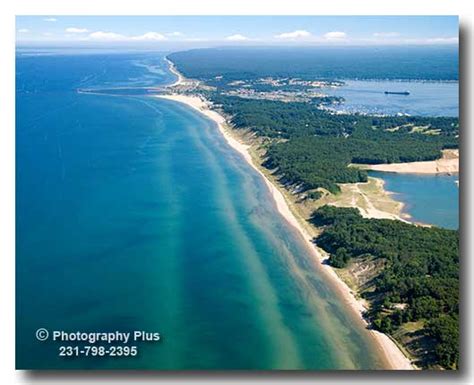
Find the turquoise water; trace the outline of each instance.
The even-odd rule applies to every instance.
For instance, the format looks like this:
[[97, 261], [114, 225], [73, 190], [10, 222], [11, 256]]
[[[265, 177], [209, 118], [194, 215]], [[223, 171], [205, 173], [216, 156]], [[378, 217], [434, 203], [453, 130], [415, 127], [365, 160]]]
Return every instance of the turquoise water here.
[[451, 229], [459, 229], [459, 188], [457, 182], [459, 179], [459, 175], [442, 175], [403, 174], [371, 171], [368, 173], [374, 177], [382, 178], [385, 182], [385, 189], [394, 193], [394, 198], [405, 204], [404, 211], [410, 215], [412, 221], [430, 224]]
[[[77, 88], [146, 87], [171, 83], [175, 78], [167, 71], [162, 54], [103, 54], [33, 55], [17, 56], [16, 203], [16, 252], [17, 368], [104, 369], [366, 369], [383, 367], [368, 332], [350, 314], [331, 286], [321, 276], [303, 240], [280, 216], [262, 179], [226, 143], [213, 123], [187, 107], [174, 102], [143, 96], [112, 96], [77, 93]], [[162, 333], [160, 343], [138, 343], [139, 356], [131, 358], [58, 358], [58, 343], [36, 341], [35, 330], [42, 327], [53, 330], [97, 332], [145, 330]]]
[[[345, 102], [333, 109], [348, 112], [358, 112], [374, 114], [403, 114], [427, 116], [458, 116], [459, 102], [459, 86], [458, 82], [412, 81], [344, 80], [345, 86], [331, 89], [323, 89], [326, 94], [345, 97]], [[409, 91], [410, 95], [385, 94], [384, 91]]]

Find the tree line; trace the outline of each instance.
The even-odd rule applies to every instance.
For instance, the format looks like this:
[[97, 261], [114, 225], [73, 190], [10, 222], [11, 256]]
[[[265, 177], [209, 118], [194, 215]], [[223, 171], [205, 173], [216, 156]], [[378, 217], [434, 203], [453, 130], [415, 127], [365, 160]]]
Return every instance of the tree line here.
[[[439, 117], [432, 118], [426, 117], [394, 116], [381, 117], [353, 114], [336, 114], [321, 110], [308, 103], [287, 103], [278, 101], [246, 99], [235, 97], [224, 96], [218, 93], [209, 93], [208, 97], [229, 117], [233, 126], [239, 129], [249, 129], [261, 136], [273, 139], [288, 139], [282, 142], [274, 140], [267, 149], [265, 166], [274, 170], [280, 176], [283, 183], [299, 185], [302, 190], [313, 189], [322, 187], [336, 194], [339, 190], [338, 183], [367, 182], [367, 172], [348, 167], [349, 163], [361, 163], [372, 164], [423, 161], [438, 159], [441, 155], [441, 150], [445, 148], [456, 148], [458, 144], [459, 123], [457, 118]], [[411, 131], [414, 125], [440, 130], [438, 135], [431, 135]], [[394, 127], [398, 127], [397, 131], [386, 131]]]
[[422, 227], [396, 220], [363, 218], [356, 208], [339, 208], [332, 206], [323, 206], [313, 213], [311, 223], [325, 230], [315, 239], [316, 244], [330, 254], [329, 263], [336, 268], [342, 268], [359, 259], [368, 257], [383, 260], [383, 267], [373, 280], [373, 290], [361, 293], [371, 300], [371, 307], [367, 314], [372, 326], [385, 333], [394, 333], [406, 322], [423, 321], [422, 334], [432, 340], [435, 363], [449, 369], [456, 369], [459, 363], [459, 232], [435, 227]]

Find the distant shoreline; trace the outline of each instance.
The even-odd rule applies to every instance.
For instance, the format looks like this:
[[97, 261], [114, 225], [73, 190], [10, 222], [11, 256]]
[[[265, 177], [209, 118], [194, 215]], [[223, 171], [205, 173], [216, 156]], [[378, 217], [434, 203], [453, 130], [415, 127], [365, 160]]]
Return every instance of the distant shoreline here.
[[[268, 179], [262, 171], [255, 163], [249, 151], [249, 146], [239, 142], [235, 137], [231, 135], [230, 130], [227, 126], [225, 118], [217, 112], [209, 109], [208, 102], [197, 96], [191, 96], [176, 94], [170, 94], [168, 95], [154, 95], [155, 97], [183, 103], [204, 115], [216, 123], [220, 131], [230, 146], [240, 153], [252, 168], [258, 172], [263, 178], [272, 195], [279, 213], [301, 234], [310, 250], [318, 263], [318, 266], [338, 291], [350, 309], [355, 313], [365, 326], [369, 325], [362, 315], [367, 310], [363, 302], [357, 299], [347, 284], [338, 276], [333, 268], [327, 264], [323, 263], [325, 259], [311, 241], [312, 237], [296, 218], [284, 196], [280, 189]], [[389, 369], [406, 370], [410, 370], [414, 369], [409, 360], [389, 336], [375, 330], [370, 329], [369, 331], [377, 345], [383, 354], [387, 365]]]

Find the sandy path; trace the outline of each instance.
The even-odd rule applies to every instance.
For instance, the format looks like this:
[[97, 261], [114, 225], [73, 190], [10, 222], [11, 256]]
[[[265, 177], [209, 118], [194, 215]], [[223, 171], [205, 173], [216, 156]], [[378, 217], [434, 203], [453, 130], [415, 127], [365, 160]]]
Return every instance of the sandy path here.
[[371, 201], [364, 192], [362, 192], [360, 188], [358, 183], [355, 183], [354, 186], [353, 191], [361, 196], [366, 204], [366, 208], [359, 207], [355, 205], [352, 207], [358, 207], [362, 215], [367, 218], [386, 219], [398, 220], [407, 222], [403, 219], [400, 216], [383, 211], [376, 208]]

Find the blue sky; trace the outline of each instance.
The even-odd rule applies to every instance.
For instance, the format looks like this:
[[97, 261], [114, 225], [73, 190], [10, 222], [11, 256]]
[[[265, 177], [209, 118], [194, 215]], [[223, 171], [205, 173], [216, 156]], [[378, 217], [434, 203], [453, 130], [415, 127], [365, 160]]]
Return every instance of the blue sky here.
[[144, 44], [156, 46], [164, 46], [184, 44], [190, 45], [209, 46], [216, 44], [259, 44], [306, 44], [332, 45], [405, 44], [458, 44], [458, 16], [261, 16], [62, 16], [47, 15], [43, 16], [16, 16], [16, 34], [18, 43], [32, 43], [101, 44], [113, 42], [117, 44]]

